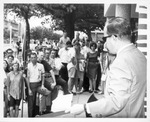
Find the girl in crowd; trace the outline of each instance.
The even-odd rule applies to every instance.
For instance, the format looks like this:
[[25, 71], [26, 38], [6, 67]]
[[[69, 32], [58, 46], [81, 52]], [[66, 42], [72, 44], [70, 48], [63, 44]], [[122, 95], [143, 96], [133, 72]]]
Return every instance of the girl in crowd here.
[[13, 64], [13, 69], [9, 74], [8, 72], [7, 78], [8, 82], [8, 86], [7, 90], [8, 94], [8, 100], [10, 100], [10, 117], [18, 117], [19, 113], [19, 107], [20, 103], [23, 90], [22, 88], [23, 82], [23, 76], [21, 71], [19, 71], [19, 63], [15, 62]]
[[91, 42], [90, 45], [90, 47], [91, 51], [87, 53], [87, 66], [86, 70], [87, 72], [87, 76], [89, 79], [89, 85], [90, 83], [89, 91], [90, 93], [94, 92], [97, 93], [96, 88], [96, 84], [97, 74], [98, 68], [97, 70], [98, 66], [99, 64], [100, 66], [98, 59], [99, 55], [100, 55], [98, 51], [96, 51], [97, 45], [95, 42]]

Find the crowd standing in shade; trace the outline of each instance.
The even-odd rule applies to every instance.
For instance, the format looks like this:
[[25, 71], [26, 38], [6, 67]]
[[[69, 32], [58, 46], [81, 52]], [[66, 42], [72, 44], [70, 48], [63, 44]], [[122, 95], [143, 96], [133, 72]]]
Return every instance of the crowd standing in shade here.
[[[14, 62], [16, 62], [18, 67], [17, 72], [21, 72], [20, 77], [16, 83], [19, 82], [20, 84], [25, 80], [25, 91], [26, 97], [22, 99], [28, 102], [28, 117], [35, 117], [43, 114], [52, 113], [51, 109], [53, 101], [57, 96], [60, 89], [63, 91], [64, 95], [69, 94], [74, 94], [72, 95], [81, 94], [84, 92], [89, 92], [89, 94], [93, 93], [104, 94], [104, 89], [105, 85], [104, 84], [105, 80], [101, 82], [101, 77], [105, 74], [108, 64], [105, 68], [106, 63], [103, 48], [104, 43], [101, 39], [97, 42], [91, 41], [88, 37], [80, 38], [80, 34], [78, 31], [72, 41], [70, 39], [67, 35], [67, 31], [64, 31], [63, 34], [58, 43], [52, 44], [51, 43], [47, 43], [42, 46], [42, 43], [37, 43], [34, 40], [34, 47], [31, 48], [29, 52], [26, 67], [24, 66], [22, 61], [17, 58], [17, 56], [14, 56], [14, 52], [11, 48], [6, 50], [4, 57], [4, 69], [6, 76], [4, 83], [4, 117], [13, 116], [12, 113], [13, 105], [9, 98], [10, 89], [11, 83], [10, 75], [8, 73], [14, 70]], [[21, 98], [18, 94], [17, 100], [18, 100], [16, 107], [16, 112], [15, 116], [18, 116], [18, 110], [20, 103]], [[21, 90], [21, 87], [18, 87], [18, 90]]]

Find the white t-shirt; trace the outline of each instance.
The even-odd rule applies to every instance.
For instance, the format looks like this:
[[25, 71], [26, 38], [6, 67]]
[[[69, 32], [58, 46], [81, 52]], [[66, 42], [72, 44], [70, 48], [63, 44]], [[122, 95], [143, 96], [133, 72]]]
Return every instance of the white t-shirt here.
[[61, 48], [58, 53], [58, 54], [60, 57], [62, 63], [68, 63], [69, 61], [68, 60], [69, 58], [68, 53], [70, 48], [69, 47], [67, 51], [65, 48], [66, 47], [62, 48]]
[[45, 73], [45, 70], [43, 64], [38, 63], [35, 65], [34, 66], [32, 62], [29, 63], [27, 69], [28, 67], [28, 74], [27, 74], [29, 78], [29, 82], [32, 83], [40, 82], [42, 79], [42, 73]]

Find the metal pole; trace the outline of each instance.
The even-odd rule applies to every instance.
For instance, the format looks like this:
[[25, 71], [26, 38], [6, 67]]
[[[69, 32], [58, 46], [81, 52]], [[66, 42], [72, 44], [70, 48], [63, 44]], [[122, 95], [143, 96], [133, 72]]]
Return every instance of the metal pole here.
[[21, 113], [21, 117], [23, 117], [23, 105], [24, 93], [24, 80], [23, 78], [23, 82], [22, 86], [23, 84], [22, 88], [23, 92], [22, 93], [22, 104]]
[[12, 44], [11, 40], [12, 42], [12, 27], [10, 23], [10, 45]]

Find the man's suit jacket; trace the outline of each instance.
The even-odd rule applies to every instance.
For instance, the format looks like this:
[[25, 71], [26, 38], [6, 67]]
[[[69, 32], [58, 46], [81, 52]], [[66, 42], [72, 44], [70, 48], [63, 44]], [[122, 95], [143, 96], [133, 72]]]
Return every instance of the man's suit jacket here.
[[127, 118], [132, 118], [136, 117], [139, 118], [144, 117], [144, 99], [146, 90], [147, 78], [147, 61], [145, 57], [134, 45], [130, 45], [122, 50], [117, 56], [116, 58], [110, 67], [110, 69], [106, 82], [106, 93], [102, 98], [97, 101], [88, 104], [92, 117], [108, 117]]

